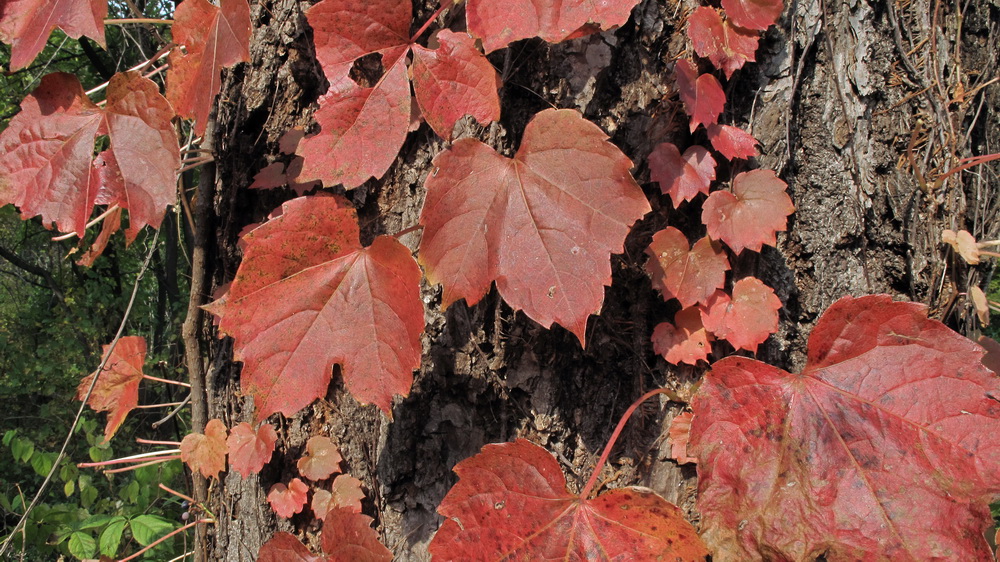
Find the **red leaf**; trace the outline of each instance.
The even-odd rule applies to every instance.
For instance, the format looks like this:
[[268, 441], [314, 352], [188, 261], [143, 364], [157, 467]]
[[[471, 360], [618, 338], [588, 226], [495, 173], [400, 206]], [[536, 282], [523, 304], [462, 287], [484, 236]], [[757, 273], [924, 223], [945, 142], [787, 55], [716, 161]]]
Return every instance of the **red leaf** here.
[[672, 419], [668, 432], [668, 441], [671, 445], [671, 457], [680, 464], [697, 463], [697, 459], [693, 457], [688, 456], [688, 447], [691, 422], [694, 415], [690, 412], [683, 412]]
[[390, 562], [393, 558], [392, 553], [380, 543], [378, 535], [371, 525], [371, 518], [345, 507], [334, 507], [325, 515], [320, 543], [326, 555], [326, 562]]
[[573, 110], [547, 110], [538, 113], [527, 125], [520, 148], [513, 159], [505, 158], [475, 139], [461, 139], [434, 159], [435, 168], [426, 180], [427, 194], [420, 221], [425, 227], [418, 255], [430, 283], [443, 283], [443, 307], [463, 297], [469, 305], [477, 303], [495, 279], [499, 292], [507, 302], [547, 328], [555, 321], [569, 329], [583, 342], [588, 316], [601, 310], [605, 286], [611, 283], [610, 253], [623, 251], [623, 242], [631, 224], [651, 210], [647, 201], [628, 171], [633, 163], [607, 140], [605, 133]]
[[0, 41], [11, 45], [10, 71], [17, 71], [27, 66], [43, 50], [52, 31], [59, 27], [67, 36], [76, 39], [86, 35], [105, 48], [104, 20], [108, 15], [108, 0], [3, 0], [0, 4]]
[[727, 125], [709, 125], [707, 129], [707, 135], [713, 147], [729, 160], [738, 158], [747, 159], [757, 155], [756, 145], [757, 141], [752, 135], [739, 128]]
[[723, 111], [726, 99], [725, 95], [718, 80], [712, 74], [704, 74], [698, 75], [697, 69], [692, 62], [682, 59], [675, 63], [675, 79], [680, 98], [684, 103], [686, 111], [691, 118], [689, 131], [693, 132], [701, 123], [707, 127], [717, 123], [718, 117]]
[[605, 560], [703, 560], [707, 553], [693, 527], [685, 521], [679, 509], [648, 490], [633, 488], [611, 490], [593, 499], [583, 499], [567, 491], [564, 477], [558, 463], [548, 452], [524, 439], [510, 443], [486, 445], [480, 453], [455, 465], [459, 480], [446, 496], [438, 508], [439, 513], [447, 518], [431, 542], [428, 550], [436, 560], [491, 560], [501, 558], [523, 560], [594, 560], [599, 552]]
[[718, 338], [727, 340], [736, 348], [756, 352], [757, 346], [765, 341], [769, 335], [777, 331], [779, 318], [778, 313], [782, 305], [772, 289], [755, 277], [747, 277], [735, 283], [731, 297], [720, 290], [707, 302], [702, 318], [705, 328]]
[[340, 474], [334, 480], [330, 491], [320, 489], [314, 491], [311, 504], [312, 510], [318, 519], [324, 519], [329, 510], [338, 507], [346, 508], [353, 512], [360, 513], [362, 508], [361, 503], [365, 496], [361, 487], [362, 483], [358, 480], [346, 474]]
[[778, 20], [783, 10], [782, 0], [722, 0], [722, 6], [729, 18], [738, 26], [753, 30], [764, 31]]
[[798, 376], [745, 357], [729, 357], [717, 362], [706, 376], [693, 403], [694, 414], [689, 451], [699, 459], [698, 511], [702, 514], [702, 532], [716, 560], [810, 560], [822, 555], [831, 560], [992, 560], [983, 532], [992, 524], [987, 504], [1000, 488], [1000, 406], [990, 397], [1000, 395], [1000, 380], [981, 365], [982, 348], [926, 316], [924, 305], [893, 301], [886, 295], [839, 299], [818, 321], [810, 337], [807, 365]]
[[290, 416], [327, 392], [334, 364], [342, 363], [345, 386], [361, 402], [372, 402], [388, 413], [393, 394], [406, 395], [412, 382], [412, 371], [419, 366], [422, 351], [420, 337], [424, 325], [423, 303], [420, 297], [420, 271], [409, 250], [391, 237], [379, 236], [369, 248], [361, 248], [356, 214], [342, 197], [302, 197], [284, 203], [281, 214], [243, 236], [244, 259], [225, 298], [205, 308], [221, 318], [219, 330], [234, 337], [235, 358], [244, 362], [241, 384], [244, 392], [256, 399], [258, 421], [277, 411]]
[[249, 43], [251, 32], [250, 12], [247, 0], [220, 0], [220, 6], [214, 6], [206, 0], [186, 0], [177, 6], [172, 29], [175, 43], [186, 46], [186, 55], [175, 49], [170, 56], [170, 67], [167, 77], [167, 96], [180, 116], [195, 120], [195, 134], [203, 135], [215, 97], [221, 90], [221, 70], [249, 60]]
[[292, 534], [285, 532], [278, 532], [260, 548], [256, 562], [323, 562], [324, 558], [313, 554]]
[[721, 248], [707, 237], [698, 240], [693, 246], [689, 246], [686, 235], [672, 226], [654, 234], [651, 244], [645, 252], [652, 258], [646, 262], [646, 268], [652, 278], [653, 286], [662, 293], [665, 301], [676, 297], [684, 308], [707, 300], [716, 290], [724, 285], [726, 272], [729, 268], [729, 262]]
[[660, 143], [653, 150], [649, 157], [650, 178], [659, 184], [663, 193], [669, 195], [675, 209], [684, 201], [690, 201], [700, 193], [708, 194], [711, 182], [716, 178], [716, 162], [703, 146], [692, 146], [681, 156], [678, 148], [671, 143]]
[[625, 24], [638, 0], [606, 0], [598, 2], [591, 0], [509, 0], [503, 3], [490, 0], [468, 0], [466, 16], [469, 30], [474, 35], [481, 38], [487, 53], [507, 46], [511, 42], [536, 36], [548, 42], [558, 42], [603, 30], [611, 29]]
[[[119, 339], [112, 353], [108, 359], [87, 404], [96, 411], [109, 411], [105, 432], [105, 441], [110, 440], [129, 412], [138, 405], [138, 386], [143, 376], [143, 369], [146, 352], [146, 343], [144, 338], [139, 336], [127, 336]], [[96, 373], [83, 377], [78, 387], [76, 399], [82, 401]], [[102, 353], [107, 356], [110, 345], [105, 345]]]
[[227, 430], [223, 422], [217, 419], [211, 419], [206, 425], [204, 434], [192, 433], [185, 436], [181, 443], [181, 460], [188, 465], [193, 472], [199, 472], [207, 478], [213, 477], [217, 478], [219, 473], [225, 470], [227, 449]]
[[773, 170], [759, 169], [738, 174], [733, 180], [732, 191], [717, 191], [710, 194], [703, 206], [702, 222], [707, 226], [709, 235], [726, 243], [737, 255], [746, 248], [759, 252], [763, 244], [774, 246], [776, 242], [776, 232], [787, 230], [787, 218], [795, 209], [786, 191], [787, 184], [778, 178]]
[[250, 424], [245, 422], [239, 424], [232, 429], [227, 440], [227, 445], [231, 468], [245, 477], [260, 471], [267, 462], [271, 459], [277, 439], [276, 430], [270, 424], [263, 424], [255, 433]]
[[[349, 0], [322, 0], [306, 10], [307, 20], [313, 31], [317, 59], [331, 84], [337, 83], [347, 77], [355, 60], [368, 54], [382, 53], [384, 62], [388, 52], [396, 52], [410, 44], [409, 33], [412, 17], [412, 8], [410, 0], [371, 0], [364, 2]], [[393, 60], [404, 55], [393, 55]]]
[[91, 246], [81, 257], [76, 263], [85, 267], [91, 267], [96, 260], [103, 252], [106, 248], [111, 236], [120, 229], [121, 217], [121, 209], [115, 209], [103, 220], [102, 229], [100, 233]]
[[655, 352], [663, 356], [665, 360], [672, 364], [686, 363], [695, 366], [699, 360], [707, 360], [711, 348], [710, 343], [711, 337], [702, 325], [701, 314], [698, 308], [693, 306], [682, 310], [675, 315], [674, 324], [664, 322], [657, 325], [652, 336], [652, 341]]
[[723, 70], [728, 78], [748, 61], [755, 62], [755, 52], [758, 46], [758, 33], [732, 25], [728, 19], [723, 19], [719, 11], [713, 8], [700, 6], [688, 18], [688, 34], [698, 55], [709, 59], [715, 67]]
[[307, 441], [305, 453], [297, 462], [297, 467], [301, 475], [311, 480], [316, 481], [325, 479], [340, 469], [339, 465], [342, 459], [336, 446], [327, 436], [314, 436]]
[[413, 46], [413, 60], [410, 69], [416, 100], [426, 121], [438, 135], [447, 140], [451, 140], [454, 124], [467, 113], [484, 125], [500, 118], [500, 104], [497, 91], [500, 85], [499, 76], [493, 66], [476, 48], [472, 37], [465, 33], [455, 33], [446, 29], [436, 35], [440, 45], [438, 49], [432, 50], [417, 46]]
[[306, 503], [307, 499], [308, 488], [299, 478], [293, 478], [287, 486], [282, 483], [275, 483], [270, 489], [267, 495], [267, 499], [275, 513], [280, 517], [285, 518], [290, 518], [295, 514], [301, 512]]

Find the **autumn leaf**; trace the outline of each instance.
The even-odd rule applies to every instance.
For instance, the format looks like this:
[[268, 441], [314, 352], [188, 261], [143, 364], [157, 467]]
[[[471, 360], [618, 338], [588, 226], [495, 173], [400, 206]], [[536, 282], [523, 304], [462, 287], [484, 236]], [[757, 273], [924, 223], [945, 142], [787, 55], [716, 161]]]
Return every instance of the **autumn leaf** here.
[[280, 214], [243, 236], [244, 258], [226, 296], [205, 308], [220, 318], [220, 331], [233, 337], [235, 359], [244, 363], [241, 381], [243, 392], [255, 399], [258, 421], [278, 411], [290, 416], [327, 392], [334, 364], [342, 364], [344, 384], [358, 401], [374, 403], [388, 413], [393, 395], [407, 395], [412, 381], [412, 371], [419, 366], [422, 351], [420, 337], [424, 325], [419, 268], [408, 249], [392, 237], [380, 236], [367, 248], [361, 247], [356, 213], [342, 197], [301, 197], [284, 203]]
[[672, 226], [654, 234], [651, 244], [645, 252], [651, 257], [646, 263], [646, 270], [650, 274], [654, 288], [660, 291], [666, 301], [676, 297], [684, 308], [695, 304], [706, 302], [713, 293], [724, 285], [726, 273], [729, 269], [729, 262], [723, 250], [706, 236], [690, 247], [686, 235]]
[[371, 527], [372, 518], [341, 508], [332, 509], [324, 520], [321, 536], [321, 544], [325, 554], [315, 555], [292, 534], [284, 532], [278, 532], [261, 547], [256, 562], [388, 562], [392, 560], [392, 553], [378, 541], [378, 535]]
[[342, 459], [335, 444], [327, 436], [313, 436], [306, 443], [305, 453], [297, 462], [297, 467], [301, 475], [311, 480], [316, 481], [325, 479], [334, 473], [340, 470], [339, 464]]
[[787, 217], [796, 209], [786, 191], [787, 184], [778, 178], [773, 170], [760, 169], [738, 174], [733, 180], [732, 191], [717, 191], [710, 194], [703, 206], [702, 221], [707, 227], [709, 235], [724, 242], [738, 255], [745, 249], [760, 251], [763, 244], [774, 246], [776, 242], [776, 232], [787, 230]]
[[112, 235], [120, 229], [122, 209], [118, 208], [113, 210], [102, 222], [102, 230], [89, 249], [77, 260], [76, 264], [86, 267], [91, 267], [96, 260], [103, 252], [106, 248]]
[[255, 562], [323, 562], [323, 557], [312, 554], [305, 545], [300, 542], [294, 535], [283, 531], [277, 533], [261, 546]]
[[86, 36], [94, 40], [102, 47], [106, 47], [104, 24], [108, 11], [108, 0], [4, 0], [0, 5], [0, 41], [11, 45], [10, 64], [9, 71], [17, 71], [29, 65], [44, 48], [52, 31], [57, 28], [63, 31], [67, 36], [76, 39]]
[[442, 307], [464, 298], [470, 306], [483, 297], [494, 280], [505, 301], [546, 327], [559, 322], [583, 342], [588, 316], [601, 310], [605, 286], [611, 282], [610, 253], [623, 252], [623, 242], [631, 224], [650, 211], [648, 202], [630, 174], [631, 162], [600, 130], [574, 110], [542, 110], [528, 123], [519, 150], [511, 160], [475, 139], [461, 139], [434, 159], [434, 169], [426, 180], [427, 194], [419, 223], [425, 226], [418, 254], [429, 282], [443, 284]]
[[698, 56], [708, 58], [715, 67], [724, 71], [728, 80], [736, 70], [743, 67], [746, 61], [755, 61], [755, 52], [758, 46], [758, 33], [754, 31], [732, 25], [728, 19], [724, 19], [719, 11], [711, 7], [700, 6], [689, 16], [687, 32]]
[[273, 484], [267, 494], [267, 499], [273, 510], [279, 517], [286, 518], [290, 518], [295, 514], [301, 512], [307, 501], [308, 487], [299, 478], [293, 478], [287, 486], [282, 483]]
[[977, 265], [980, 261], [980, 255], [978, 243], [974, 236], [966, 230], [959, 230], [958, 232], [948, 229], [942, 230], [942, 241], [950, 245], [954, 251], [960, 255], [968, 264]]
[[699, 360], [707, 361], [708, 355], [711, 351], [710, 341], [712, 337], [702, 324], [701, 313], [697, 305], [680, 310], [674, 317], [674, 323], [662, 322], [655, 327], [652, 337], [654, 351], [664, 357], [667, 362], [676, 365], [682, 363], [696, 365]]
[[709, 126], [717, 123], [718, 117], [724, 109], [726, 98], [718, 80], [712, 74], [703, 74], [699, 75], [696, 67], [692, 62], [683, 59], [677, 61], [674, 66], [675, 78], [679, 96], [683, 102], [687, 113], [690, 117], [690, 131], [694, 132], [699, 125]]
[[217, 419], [212, 419], [205, 425], [205, 434], [191, 433], [185, 436], [181, 443], [181, 460], [188, 465], [193, 472], [199, 472], [207, 478], [217, 478], [219, 473], [225, 471], [227, 449], [227, 430], [223, 422]]
[[737, 159], [747, 159], [757, 155], [757, 140], [747, 132], [739, 128], [728, 125], [713, 124], [707, 127], [707, 136], [714, 149], [730, 160]]
[[733, 285], [732, 296], [718, 290], [703, 307], [702, 320], [704, 327], [718, 338], [727, 340], [736, 348], [756, 352], [758, 345], [762, 343], [773, 333], [777, 331], [779, 318], [778, 313], [782, 305], [772, 289], [756, 278], [748, 277], [738, 281]]
[[559, 464], [548, 452], [523, 438], [510, 443], [486, 445], [480, 453], [457, 464], [454, 469], [459, 478], [437, 509], [446, 519], [430, 543], [429, 551], [436, 560], [679, 560], [704, 560], [707, 550], [678, 508], [646, 489], [626, 488], [611, 490], [589, 500], [569, 493]]
[[832, 305], [818, 321], [809, 339], [807, 364], [798, 376], [745, 357], [728, 357], [714, 364], [694, 399], [689, 451], [699, 459], [698, 511], [702, 514], [702, 531], [716, 561], [811, 560], [823, 555], [827, 560], [992, 560], [983, 532], [992, 525], [988, 504], [1000, 489], [1000, 406], [993, 397], [1000, 396], [1000, 379], [982, 365], [983, 348], [926, 316], [926, 307], [877, 295], [858, 298], [844, 297]]
[[330, 510], [337, 507], [343, 507], [357, 513], [361, 512], [361, 503], [365, 496], [360, 481], [346, 474], [340, 474], [334, 479], [330, 491], [319, 489], [314, 491], [310, 507], [318, 519], [323, 519]]
[[271, 459], [277, 439], [277, 434], [272, 425], [264, 424], [255, 432], [249, 423], [243, 422], [234, 427], [231, 431], [226, 443], [230, 462], [230, 467], [244, 477], [259, 472], [267, 462]]
[[[143, 369], [147, 347], [145, 339], [140, 336], [126, 336], [119, 339], [110, 356], [108, 356], [110, 345], [103, 346], [103, 355], [108, 357], [87, 404], [96, 411], [109, 412], [104, 437], [105, 441], [110, 440], [125, 419], [128, 413], [138, 405], [138, 387], [143, 375]], [[77, 389], [76, 399], [83, 401], [96, 373], [83, 377]]]
[[728, 17], [737, 25], [752, 30], [764, 31], [778, 20], [783, 10], [783, 0], [722, 0], [722, 6]]
[[986, 354], [982, 358], [983, 365], [995, 373], [1000, 375], [1000, 343], [986, 336], [980, 336], [978, 339], [979, 344], [986, 350]]
[[678, 148], [673, 143], [659, 143], [653, 150], [648, 158], [651, 180], [659, 184], [662, 192], [670, 196], [675, 210], [684, 201], [690, 201], [700, 193], [708, 194], [711, 182], [716, 178], [716, 162], [704, 147], [695, 145], [687, 149], [682, 156]]
[[670, 457], [679, 463], [677, 464], [685, 464], [696, 463], [697, 459], [689, 456], [687, 451], [689, 440], [690, 428], [693, 415], [691, 412], [683, 412], [673, 418], [670, 424], [668, 432], [668, 442], [671, 446]]

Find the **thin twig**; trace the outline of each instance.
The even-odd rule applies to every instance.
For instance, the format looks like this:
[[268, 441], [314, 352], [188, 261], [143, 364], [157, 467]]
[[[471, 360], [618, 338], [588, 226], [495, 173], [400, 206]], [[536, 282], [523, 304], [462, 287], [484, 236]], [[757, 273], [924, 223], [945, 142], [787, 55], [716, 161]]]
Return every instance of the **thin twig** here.
[[182, 409], [190, 402], [191, 398], [190, 392], [187, 396], [177, 407], [164, 417], [157, 421], [152, 423], [151, 426], [154, 429], [158, 428], [159, 426], [173, 418]]

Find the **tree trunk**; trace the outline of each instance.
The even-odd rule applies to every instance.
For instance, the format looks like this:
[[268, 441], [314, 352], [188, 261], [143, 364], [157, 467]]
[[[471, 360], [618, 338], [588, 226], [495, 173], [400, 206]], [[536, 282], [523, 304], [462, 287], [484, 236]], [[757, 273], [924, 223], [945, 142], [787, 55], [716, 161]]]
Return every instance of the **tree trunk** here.
[[[682, 19], [696, 4], [643, 0], [621, 29], [558, 44], [524, 40], [488, 57], [503, 75], [501, 122], [484, 128], [471, 123], [460, 136], [475, 136], [510, 156], [532, 114], [548, 107], [575, 108], [603, 128], [629, 157], [655, 211], [633, 227], [623, 255], [612, 257], [614, 275], [601, 315], [590, 318], [585, 349], [562, 327], [546, 330], [508, 307], [494, 291], [472, 308], [459, 301], [441, 312], [439, 287], [423, 285], [426, 324], [423, 361], [408, 398], [396, 401], [392, 420], [351, 398], [336, 375], [327, 398], [279, 424], [280, 443], [271, 463], [258, 475], [245, 479], [231, 471], [210, 495], [217, 521], [206, 549], [211, 560], [250, 561], [276, 529], [306, 531], [316, 541], [310, 514], [277, 520], [264, 499], [270, 484], [294, 476], [294, 465], [309, 435], [326, 434], [340, 444], [346, 470], [366, 485], [365, 512], [375, 518], [381, 538], [399, 560], [427, 560], [427, 544], [442, 521], [435, 510], [455, 479], [450, 469], [488, 443], [524, 437], [553, 451], [569, 475], [570, 488], [582, 486], [622, 412], [645, 390], [664, 385], [687, 393], [706, 369], [670, 366], [654, 354], [649, 340], [653, 325], [671, 318], [674, 310], [652, 288], [642, 265], [652, 234], [669, 224], [700, 238], [700, 205], [689, 203], [676, 212], [649, 177], [645, 158], [658, 142], [705, 143], [703, 136], [689, 137], [683, 109], [673, 92], [673, 60], [691, 55]], [[998, 6], [978, 0], [959, 6], [916, 0], [902, 8], [881, 2], [807, 0], [787, 5], [782, 19], [763, 36], [757, 58], [725, 84], [728, 101], [722, 121], [749, 129], [761, 142], [757, 166], [775, 169], [786, 182], [797, 209], [776, 249], [744, 253], [734, 261], [734, 279], [754, 274], [774, 288], [784, 304], [780, 331], [757, 353], [760, 358], [787, 369], [803, 366], [808, 333], [819, 314], [840, 296], [885, 293], [931, 304], [932, 314], [966, 330], [972, 328], [963, 292], [989, 272], [961, 265], [939, 244], [941, 228], [968, 229], [977, 237], [998, 238], [996, 167], [934, 185], [934, 179], [963, 157], [997, 151], [998, 87], [974, 89], [996, 75]], [[207, 259], [216, 286], [231, 281], [240, 262], [237, 234], [292, 196], [287, 190], [246, 190], [256, 172], [278, 156], [277, 142], [289, 128], [306, 125], [326, 82], [315, 61], [303, 4], [295, 0], [253, 0], [252, 61], [228, 73], [217, 112], [215, 234]], [[416, 225], [432, 158], [448, 146], [424, 125], [411, 135], [388, 174], [346, 194], [359, 210], [363, 242]], [[603, 477], [609, 486], [645, 484], [685, 509], [694, 521], [695, 470], [670, 461], [663, 432], [682, 404], [649, 405], [628, 426]], [[221, 418], [229, 427], [250, 419], [253, 403], [239, 393], [239, 365], [233, 363], [229, 340], [213, 340], [207, 376], [210, 418]], [[414, 30], [437, 8], [437, 2], [417, 0]], [[461, 7], [446, 14], [445, 21], [465, 21]], [[401, 237], [414, 250], [418, 232]], [[748, 168], [736, 162], [719, 177]]]

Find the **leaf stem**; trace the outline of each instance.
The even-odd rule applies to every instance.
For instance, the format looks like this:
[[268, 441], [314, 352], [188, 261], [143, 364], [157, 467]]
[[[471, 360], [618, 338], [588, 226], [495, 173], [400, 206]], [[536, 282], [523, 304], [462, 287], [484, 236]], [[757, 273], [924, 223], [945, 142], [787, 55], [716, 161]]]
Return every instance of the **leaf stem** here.
[[179, 460], [181, 455], [174, 455], [174, 456], [158, 458], [154, 460], [147, 462], [136, 464], [126, 467], [110, 470], [105, 470], [103, 474], [112, 474], [134, 470], [140, 468], [174, 460]]
[[169, 384], [186, 387], [190, 388], [190, 384], [184, 382], [167, 379], [157, 377], [149, 375], [143, 374], [142, 378], [157, 382], [161, 382], [167, 384]]
[[439, 8], [434, 13], [410, 39], [410, 43], [415, 43], [416, 41], [438, 17], [443, 11], [447, 9], [453, 4], [453, 0], [444, 0]]
[[204, 523], [214, 523], [214, 520], [210, 519], [201, 519], [187, 524], [177, 529], [144, 547], [144, 548], [129, 556], [120, 560], [119, 562], [126, 562], [134, 559], [138, 557], [155, 546], [171, 537], [199, 524]]
[[136, 442], [141, 444], [164, 445], [172, 446], [176, 447], [180, 446], [180, 442], [174, 441], [160, 441], [137, 438]]
[[[89, 222], [85, 225], [85, 229], [96, 225], [120, 207], [116, 204], [110, 207], [100, 215]], [[53, 241], [61, 241], [69, 239], [77, 235], [74, 233], [67, 233], [62, 235], [52, 238]]]
[[181, 451], [178, 449], [167, 450], [153, 451], [112, 460], [99, 462], [81, 463], [76, 464], [78, 468], [96, 468], [118, 464], [124, 464], [139, 461], [143, 462], [160, 458], [173, 458]]
[[113, 18], [104, 20], [104, 25], [145, 24], [172, 25], [175, 21], [171, 19], [145, 18]]
[[161, 483], [157, 485], [162, 489], [182, 499], [188, 501], [192, 506], [198, 503], [191, 497], [174, 490], [168, 487]]

